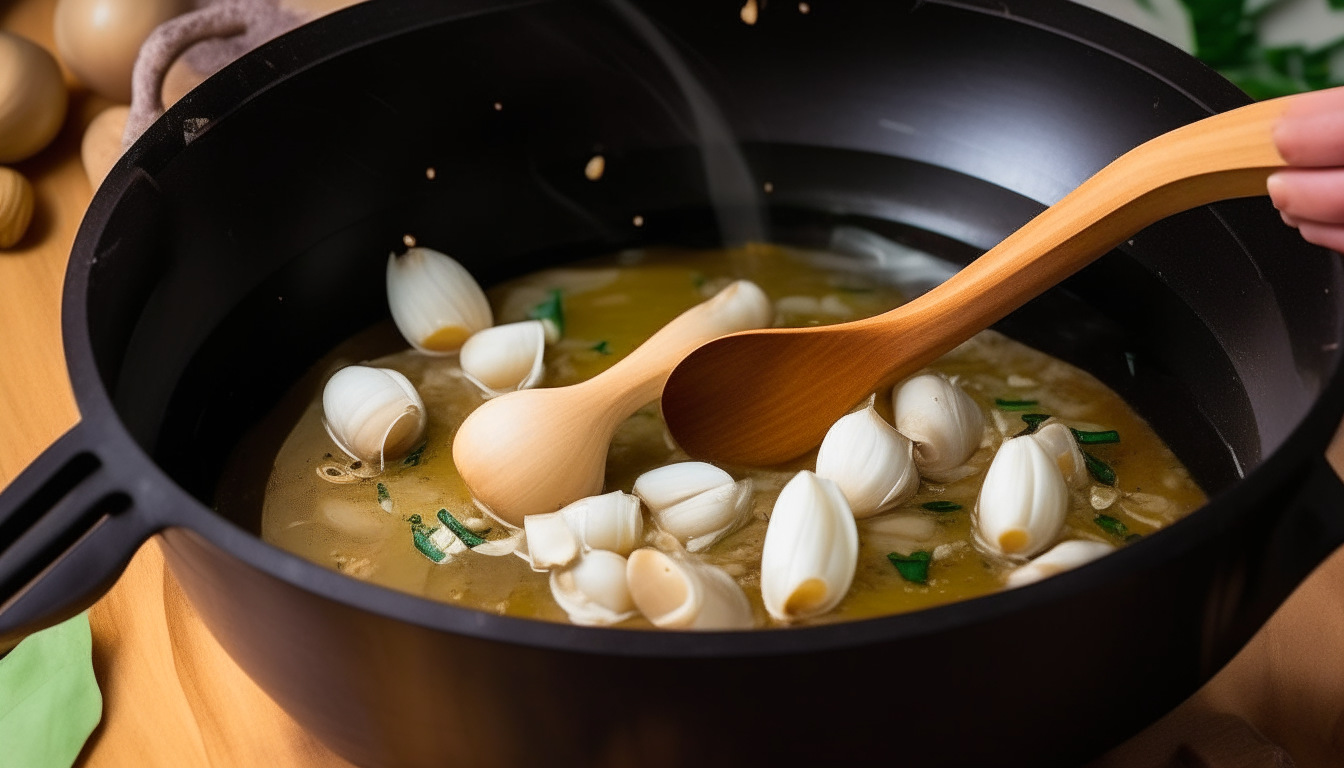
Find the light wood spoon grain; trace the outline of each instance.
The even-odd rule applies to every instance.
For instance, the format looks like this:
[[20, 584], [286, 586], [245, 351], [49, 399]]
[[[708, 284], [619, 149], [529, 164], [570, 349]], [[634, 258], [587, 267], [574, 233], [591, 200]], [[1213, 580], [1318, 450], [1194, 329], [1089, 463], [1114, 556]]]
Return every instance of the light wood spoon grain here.
[[736, 331], [767, 326], [773, 318], [773, 306], [758, 286], [741, 280], [678, 316], [614, 366], [587, 381], [564, 387], [515, 391], [487, 402], [469, 415], [453, 439], [453, 463], [475, 498], [498, 517], [520, 527], [524, 516], [555, 511], [569, 503], [602, 492], [608, 448], [616, 428], [641, 407], [658, 399], [669, 372], [686, 354], [704, 342]]
[[663, 413], [675, 441], [694, 458], [735, 464], [772, 465], [794, 458], [818, 445], [831, 425], [863, 398], [912, 374], [1154, 222], [1175, 213], [1220, 200], [1266, 194], [1267, 176], [1286, 165], [1272, 141], [1272, 128], [1297, 96], [1253, 104], [1199, 121], [1154, 138], [1120, 157], [937, 288], [909, 303], [873, 318], [829, 326], [748, 331], [707, 343], [683, 359], [667, 381], [662, 400]]

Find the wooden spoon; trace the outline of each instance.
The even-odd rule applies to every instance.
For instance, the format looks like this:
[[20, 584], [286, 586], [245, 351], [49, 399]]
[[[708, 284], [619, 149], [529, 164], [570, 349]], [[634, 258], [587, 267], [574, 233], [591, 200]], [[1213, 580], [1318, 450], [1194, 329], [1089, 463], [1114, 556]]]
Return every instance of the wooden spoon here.
[[620, 362], [591, 379], [571, 386], [513, 392], [489, 401], [470, 414], [453, 439], [453, 457], [456, 468], [476, 499], [502, 520], [521, 527], [525, 515], [553, 512], [576, 500], [602, 492], [607, 452], [615, 429], [641, 407], [657, 399], [671, 370], [686, 354], [704, 342], [736, 331], [767, 326], [773, 318], [773, 305], [757, 285], [739, 280], [671, 321]]
[[832, 424], [870, 393], [904, 379], [1154, 222], [1175, 213], [1223, 199], [1265, 195], [1268, 174], [1286, 165], [1272, 141], [1273, 126], [1297, 96], [1253, 104], [1199, 121], [1154, 138], [1129, 151], [941, 285], [908, 304], [872, 318], [829, 326], [748, 331], [709, 342], [683, 359], [667, 381], [662, 400], [663, 413], [672, 434], [684, 451], [697, 458], [734, 464], [771, 465], [791, 459], [818, 445]]

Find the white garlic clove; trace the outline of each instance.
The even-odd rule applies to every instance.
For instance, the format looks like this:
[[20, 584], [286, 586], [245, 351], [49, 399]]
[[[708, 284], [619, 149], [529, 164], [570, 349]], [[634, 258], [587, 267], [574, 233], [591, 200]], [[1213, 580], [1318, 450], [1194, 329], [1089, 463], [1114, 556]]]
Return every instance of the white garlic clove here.
[[1083, 456], [1075, 438], [1069, 427], [1060, 422], [1052, 421], [1029, 436], [1040, 444], [1056, 462], [1064, 478], [1072, 487], [1080, 487], [1088, 482], [1088, 474]]
[[918, 491], [920, 478], [914, 463], [914, 444], [885, 421], [871, 404], [866, 408], [847, 415], [836, 421], [828, 431], [820, 447], [816, 464], [816, 474], [837, 484], [845, 496], [855, 517], [864, 518], [892, 508], [911, 497]]
[[417, 391], [405, 376], [394, 370], [355, 365], [340, 370], [329, 379], [323, 391], [324, 424], [330, 437], [348, 455], [381, 471], [385, 463], [404, 458], [419, 443], [427, 422], [427, 411]]
[[652, 548], [642, 548], [631, 554], [627, 564], [627, 577], [630, 594], [638, 610], [656, 626], [664, 629], [727, 630], [750, 629], [754, 623], [751, 606], [741, 587], [722, 569], [683, 557], [674, 557]]
[[531, 388], [539, 384], [544, 373], [544, 353], [547, 336], [545, 324], [537, 319], [483, 329], [472, 335], [462, 346], [460, 353], [460, 365], [465, 376], [482, 390], [487, 397], [495, 397], [507, 392]]
[[762, 554], [760, 585], [765, 607], [774, 618], [785, 621], [805, 618], [829, 611], [843, 598], [852, 583], [857, 562], [858, 540], [856, 523], [843, 494], [836, 484], [807, 471], [801, 471], [783, 488], [776, 502], [766, 533]]
[[908, 379], [893, 392], [895, 428], [904, 436], [915, 442], [914, 457], [920, 476], [938, 482], [952, 482], [958, 475], [965, 476], [959, 470], [981, 445], [984, 428], [984, 417], [978, 405], [959, 387], [941, 375], [925, 374]]
[[386, 285], [389, 305], [393, 319], [404, 338], [416, 349], [427, 354], [442, 355], [456, 353], [471, 335], [490, 327], [493, 323], [492, 312], [482, 289], [463, 266], [446, 255], [424, 247], [414, 247], [399, 257], [394, 254], [389, 257], [386, 275]]
[[579, 555], [580, 543], [577, 537], [560, 512], [531, 515], [524, 517], [524, 526], [527, 548], [527, 558], [535, 571], [540, 572], [566, 566]]
[[986, 474], [976, 506], [977, 537], [990, 549], [1008, 556], [1028, 557], [1041, 551], [1052, 544], [1062, 531], [1068, 506], [1069, 490], [1058, 465], [1039, 443], [1027, 437], [1006, 439], [995, 456]]
[[1114, 551], [1114, 547], [1106, 543], [1081, 540], [1070, 540], [1059, 544], [1033, 560], [1010, 573], [1007, 579], [1007, 587], [1018, 587], [1030, 584], [1088, 563]]
[[750, 478], [711, 489], [672, 506], [651, 513], [658, 527], [674, 536], [691, 552], [700, 552], [739, 528], [749, 517], [754, 484]]
[[637, 612], [627, 583], [627, 564], [624, 556], [605, 550], [593, 550], [586, 553], [567, 568], [551, 571], [550, 586], [553, 597], [574, 624], [589, 626], [603, 626], [618, 623], [634, 616]]
[[770, 327], [774, 318], [774, 311], [769, 299], [761, 288], [748, 280], [736, 280], [720, 291], [705, 303], [712, 311], [704, 313], [713, 325], [710, 329], [720, 335], [742, 331]]
[[706, 491], [733, 483], [733, 478], [726, 471], [707, 463], [690, 461], [663, 466], [644, 473], [636, 479], [632, 491], [637, 496], [654, 512], [685, 501]]
[[559, 513], [584, 547], [588, 549], [605, 550], [627, 556], [639, 544], [643, 535], [643, 520], [639, 498], [616, 490], [611, 493], [579, 500], [561, 509]]
[[429, 541], [446, 555], [445, 559], [437, 561], [441, 564], [447, 562], [453, 557], [469, 549], [447, 526], [438, 526], [428, 536]]

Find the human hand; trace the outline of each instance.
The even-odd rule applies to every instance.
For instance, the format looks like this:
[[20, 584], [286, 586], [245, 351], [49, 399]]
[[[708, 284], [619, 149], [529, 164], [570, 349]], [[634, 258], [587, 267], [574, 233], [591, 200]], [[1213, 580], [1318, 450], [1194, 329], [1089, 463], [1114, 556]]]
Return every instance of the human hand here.
[[1307, 241], [1344, 253], [1344, 86], [1303, 95], [1289, 108], [1274, 129], [1273, 138], [1277, 149], [1291, 167], [1270, 175], [1268, 182], [1269, 194], [1285, 223], [1296, 228]]

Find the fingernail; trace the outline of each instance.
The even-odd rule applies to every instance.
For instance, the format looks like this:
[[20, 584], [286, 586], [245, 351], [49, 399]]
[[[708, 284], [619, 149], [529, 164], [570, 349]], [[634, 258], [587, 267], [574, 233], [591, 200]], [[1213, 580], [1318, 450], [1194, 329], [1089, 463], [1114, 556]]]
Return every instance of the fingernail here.
[[1287, 188], [1287, 180], [1283, 177], [1281, 173], [1274, 173], [1269, 176], [1266, 183], [1268, 193], [1274, 206], [1281, 210], [1285, 209], [1288, 201]]
[[1295, 219], [1291, 217], [1286, 213], [1281, 212], [1281, 218], [1286, 225], [1290, 227], [1297, 228], [1298, 224]]

